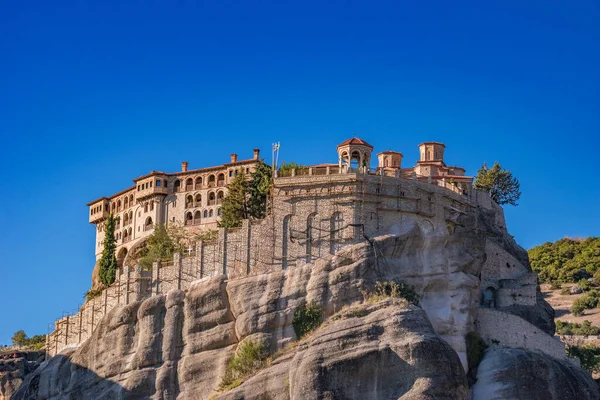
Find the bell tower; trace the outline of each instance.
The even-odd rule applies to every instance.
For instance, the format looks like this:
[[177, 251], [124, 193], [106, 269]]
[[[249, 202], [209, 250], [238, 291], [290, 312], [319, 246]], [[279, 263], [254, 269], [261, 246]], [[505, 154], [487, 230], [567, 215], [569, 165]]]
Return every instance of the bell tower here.
[[356, 172], [365, 173], [369, 171], [370, 167], [371, 154], [374, 147], [361, 139], [355, 137], [345, 141], [337, 146], [338, 158], [338, 164], [341, 172]]

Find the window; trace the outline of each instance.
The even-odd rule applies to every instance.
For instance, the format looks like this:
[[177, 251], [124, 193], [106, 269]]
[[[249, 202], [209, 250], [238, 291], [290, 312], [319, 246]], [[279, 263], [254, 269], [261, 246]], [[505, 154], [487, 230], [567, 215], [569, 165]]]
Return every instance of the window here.
[[208, 213], [207, 210], [204, 210], [203, 215], [204, 218], [207, 218], [208, 217]]
[[161, 181], [159, 180], [157, 180], [155, 185], [156, 187], [160, 187], [161, 185]]
[[232, 177], [233, 175], [233, 170], [230, 170], [229, 173], [229, 177]]
[[154, 202], [152, 202], [154, 201], [150, 202], [150, 211], [153, 211], [154, 209]]
[[212, 209], [209, 211], [209, 217], [213, 217], [214, 215], [214, 213]]
[[150, 181], [149, 184], [150, 187], [152, 187], [152, 181]]

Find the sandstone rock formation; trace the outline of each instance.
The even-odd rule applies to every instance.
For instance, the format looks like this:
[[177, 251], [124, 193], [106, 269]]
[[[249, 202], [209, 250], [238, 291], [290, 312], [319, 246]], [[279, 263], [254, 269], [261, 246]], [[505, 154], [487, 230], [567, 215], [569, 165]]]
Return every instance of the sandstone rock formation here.
[[13, 352], [3, 352], [0, 356], [0, 400], [9, 400], [25, 379], [27, 375], [36, 369], [44, 358], [44, 353], [39, 351], [31, 351], [23, 352], [15, 350], [17, 357], [13, 359]]
[[[543, 336], [548, 341], [553, 333], [552, 311], [538, 294], [525, 251], [514, 242], [493, 207], [453, 216], [448, 227], [424, 230], [418, 219], [403, 220], [402, 231], [343, 248], [335, 256], [298, 267], [230, 280], [220, 276], [195, 282], [187, 291], [173, 290], [166, 295], [156, 295], [145, 300], [118, 306], [108, 313], [89, 339], [76, 349], [53, 358], [27, 377], [14, 399], [87, 398], [222, 399], [467, 399], [471, 394], [466, 379], [467, 363], [466, 334], [479, 328], [475, 322], [480, 306], [495, 308], [494, 312], [518, 318], [523, 331], [507, 333], [507, 341], [490, 338], [488, 351], [478, 369], [472, 398], [599, 399], [599, 391], [587, 373], [567, 361], [545, 355], [541, 345], [538, 353], [505, 348]], [[267, 366], [231, 391], [218, 391], [228, 362], [241, 342], [250, 340], [263, 342], [272, 354], [281, 354]], [[377, 281], [402, 280], [413, 286], [421, 298], [419, 308], [389, 300], [372, 305], [364, 298]], [[321, 306], [326, 323], [298, 343], [292, 324], [294, 311], [311, 301]], [[545, 371], [530, 377], [540, 390], [518, 391], [526, 378], [510, 370]], [[484, 289], [493, 294], [486, 305], [481, 293]], [[494, 326], [485, 325], [485, 332], [494, 331]], [[536, 333], [529, 339], [527, 329]]]
[[522, 349], [506, 348], [494, 348], [487, 351], [485, 356], [478, 368], [477, 381], [473, 387], [474, 398], [479, 399], [497, 400], [512, 399], [598, 399], [598, 384], [592, 380], [587, 372], [569, 363], [560, 362], [556, 359]]

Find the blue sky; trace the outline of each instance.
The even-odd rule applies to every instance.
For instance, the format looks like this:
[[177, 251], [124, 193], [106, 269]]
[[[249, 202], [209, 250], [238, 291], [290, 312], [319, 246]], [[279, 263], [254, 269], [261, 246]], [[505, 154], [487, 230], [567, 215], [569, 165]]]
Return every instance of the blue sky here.
[[0, 343], [9, 343], [12, 332], [24, 328], [29, 335], [41, 333], [63, 311], [75, 309], [89, 287], [94, 258], [94, 228], [88, 224], [86, 202], [133, 185], [131, 179], [153, 170], [177, 171], [184, 159], [194, 168], [226, 162], [233, 151], [247, 159], [258, 146], [269, 159], [271, 142], [281, 141], [281, 159], [305, 164], [336, 161], [335, 145], [356, 133], [380, 151], [388, 148], [404, 152], [404, 166], [414, 165], [420, 141], [446, 142], [446, 160], [474, 174], [483, 162], [499, 161], [520, 179], [523, 194], [519, 207], [505, 207], [509, 230], [525, 248], [566, 236], [600, 236], [600, 185], [597, 181], [600, 130], [600, 2], [583, 0], [575, 2], [549, 1], [462, 2], [248, 1], [101, 1], [46, 2], [6, 0], [0, 8], [0, 130], [4, 184], [0, 186], [0, 223], [4, 234], [0, 244]]

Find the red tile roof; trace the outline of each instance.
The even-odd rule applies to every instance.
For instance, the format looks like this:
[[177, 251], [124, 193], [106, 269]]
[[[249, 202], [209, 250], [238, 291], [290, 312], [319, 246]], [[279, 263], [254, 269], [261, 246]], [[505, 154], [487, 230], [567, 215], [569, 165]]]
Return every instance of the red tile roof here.
[[349, 145], [363, 145], [368, 147], [373, 148], [373, 146], [369, 144], [365, 141], [359, 138], [355, 137], [345, 141], [337, 146], [338, 148], [342, 146]]

